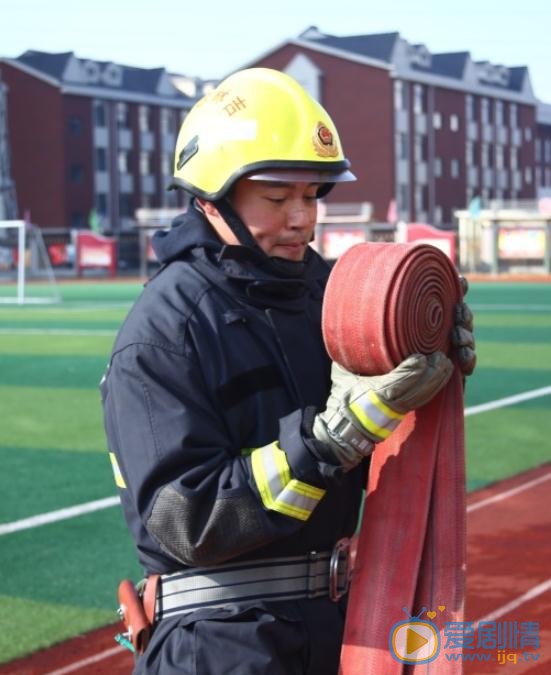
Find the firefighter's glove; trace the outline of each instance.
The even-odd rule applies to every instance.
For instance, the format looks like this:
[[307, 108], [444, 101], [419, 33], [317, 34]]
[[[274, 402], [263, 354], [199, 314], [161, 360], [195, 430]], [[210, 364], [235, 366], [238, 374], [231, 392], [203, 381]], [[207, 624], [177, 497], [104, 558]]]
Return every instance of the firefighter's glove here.
[[[452, 343], [460, 369], [465, 376], [471, 375], [475, 368], [477, 359], [475, 349], [475, 344], [473, 332], [473, 314], [468, 305], [463, 302], [459, 302], [455, 307], [454, 327], [452, 333]], [[468, 282], [462, 275], [460, 278], [464, 296], [468, 290]]]
[[451, 376], [453, 364], [442, 352], [436, 352], [427, 356], [416, 354], [412, 355], [387, 374], [378, 376], [361, 376], [351, 373], [335, 362], [332, 366], [332, 386], [326, 409], [314, 417], [313, 434], [329, 453], [347, 472], [373, 451], [375, 444], [387, 438], [398, 425], [407, 412], [421, 407], [443, 388]]

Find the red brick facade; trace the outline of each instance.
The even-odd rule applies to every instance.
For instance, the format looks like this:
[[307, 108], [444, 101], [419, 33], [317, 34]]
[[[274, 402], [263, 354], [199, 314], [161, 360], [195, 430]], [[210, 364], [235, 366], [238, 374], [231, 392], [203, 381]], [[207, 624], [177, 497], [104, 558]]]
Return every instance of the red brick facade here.
[[65, 222], [67, 189], [64, 172], [60, 169], [65, 166], [65, 143], [63, 121], [64, 117], [62, 96], [57, 88], [8, 65], [2, 64], [2, 78], [8, 87], [8, 131], [10, 139], [12, 174], [17, 190], [18, 211], [22, 216], [29, 212], [31, 220], [44, 226], [57, 226]]

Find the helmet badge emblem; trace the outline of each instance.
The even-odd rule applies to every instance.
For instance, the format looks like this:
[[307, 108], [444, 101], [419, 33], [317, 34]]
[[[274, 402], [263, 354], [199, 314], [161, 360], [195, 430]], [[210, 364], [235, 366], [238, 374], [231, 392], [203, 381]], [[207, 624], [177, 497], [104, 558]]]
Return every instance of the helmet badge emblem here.
[[321, 122], [318, 122], [313, 137], [314, 148], [317, 155], [323, 157], [336, 157], [338, 154], [338, 149], [333, 134], [326, 125]]

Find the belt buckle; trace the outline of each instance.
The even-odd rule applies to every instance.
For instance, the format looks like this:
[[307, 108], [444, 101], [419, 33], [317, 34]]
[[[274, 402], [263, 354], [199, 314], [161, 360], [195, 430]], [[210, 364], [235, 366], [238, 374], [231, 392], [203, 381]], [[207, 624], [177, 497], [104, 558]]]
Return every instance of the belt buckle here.
[[[351, 541], [347, 536], [337, 541], [333, 549], [330, 560], [329, 571], [329, 596], [332, 601], [336, 602], [347, 593], [350, 584], [351, 576], [350, 553]], [[342, 566], [343, 585], [339, 588], [339, 572]]]

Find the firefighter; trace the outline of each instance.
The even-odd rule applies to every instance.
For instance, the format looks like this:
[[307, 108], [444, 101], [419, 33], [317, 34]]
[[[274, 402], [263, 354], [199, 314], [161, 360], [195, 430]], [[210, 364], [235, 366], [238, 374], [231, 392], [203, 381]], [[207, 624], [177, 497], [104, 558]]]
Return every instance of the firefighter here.
[[[380, 437], [351, 411], [358, 402], [379, 423], [392, 428], [398, 421], [386, 415], [419, 407], [445, 385], [453, 365], [444, 354], [414, 355], [379, 379], [354, 376], [332, 365], [325, 351], [321, 329], [321, 305], [330, 266], [309, 246], [314, 234], [317, 201], [339, 183], [356, 180], [343, 153], [338, 133], [328, 113], [291, 77], [274, 70], [253, 67], [233, 74], [195, 105], [183, 122], [176, 144], [173, 186], [192, 194], [190, 209], [153, 240], [162, 268], [145, 287], [120, 330], [101, 386], [107, 439], [124, 513], [147, 579], [156, 581], [148, 617], [154, 625], [149, 644], [136, 659], [135, 673], [184, 674], [337, 674], [344, 623], [348, 572], [347, 542], [356, 529], [368, 458]], [[467, 369], [473, 366], [472, 335], [463, 316], [459, 348]], [[370, 411], [364, 395], [375, 388], [380, 406]]]

